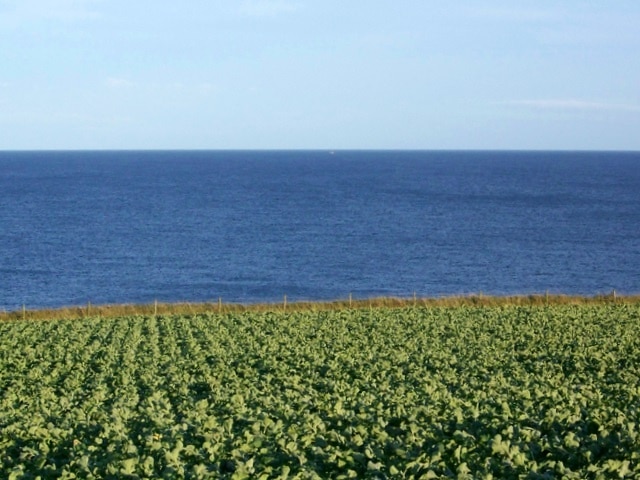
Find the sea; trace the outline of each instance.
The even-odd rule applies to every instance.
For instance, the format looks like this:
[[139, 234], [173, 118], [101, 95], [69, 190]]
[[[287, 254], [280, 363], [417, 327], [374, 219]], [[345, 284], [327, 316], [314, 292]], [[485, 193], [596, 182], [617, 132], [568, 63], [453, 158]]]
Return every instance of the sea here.
[[586, 295], [640, 293], [640, 152], [448, 151], [76, 151], [0, 152], [0, 310], [107, 304], [169, 302], [225, 302], [246, 303], [292, 301], [379, 297], [435, 297], [455, 295], [573, 294]]

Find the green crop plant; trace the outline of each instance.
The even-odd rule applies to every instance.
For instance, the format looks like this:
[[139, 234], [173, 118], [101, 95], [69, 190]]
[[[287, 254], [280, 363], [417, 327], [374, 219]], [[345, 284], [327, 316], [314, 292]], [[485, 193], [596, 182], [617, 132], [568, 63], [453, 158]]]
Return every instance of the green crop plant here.
[[640, 305], [604, 303], [575, 305], [521, 305], [428, 307], [417, 304], [396, 308], [350, 308], [310, 311], [288, 310], [131, 316], [38, 322], [19, 319], [0, 322], [0, 477], [5, 478], [598, 478], [638, 478], [640, 474]]

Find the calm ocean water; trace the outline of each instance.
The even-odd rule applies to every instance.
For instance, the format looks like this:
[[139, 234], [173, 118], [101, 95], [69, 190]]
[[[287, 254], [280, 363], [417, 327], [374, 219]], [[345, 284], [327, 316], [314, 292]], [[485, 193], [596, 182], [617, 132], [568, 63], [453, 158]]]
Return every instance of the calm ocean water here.
[[0, 152], [0, 309], [72, 305], [164, 301], [280, 301], [285, 293], [289, 300], [359, 298], [382, 295], [433, 296], [482, 292], [487, 294], [550, 293], [587, 294], [640, 292], [640, 153], [314, 151], [254, 152]]

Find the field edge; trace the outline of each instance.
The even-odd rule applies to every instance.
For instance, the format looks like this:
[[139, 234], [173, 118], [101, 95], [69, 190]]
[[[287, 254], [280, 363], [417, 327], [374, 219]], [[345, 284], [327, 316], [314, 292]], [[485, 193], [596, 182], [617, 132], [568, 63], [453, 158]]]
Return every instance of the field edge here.
[[298, 301], [288, 302], [286, 295], [281, 302], [259, 303], [227, 303], [220, 299], [216, 302], [204, 302], [192, 303], [186, 302], [166, 303], [156, 302], [148, 304], [112, 304], [96, 305], [90, 304], [47, 309], [29, 309], [24, 306], [20, 310], [0, 312], [0, 321], [15, 320], [43, 320], [80, 319], [99, 316], [109, 318], [138, 315], [192, 315], [206, 313], [233, 313], [266, 311], [295, 312], [374, 308], [402, 308], [414, 306], [427, 307], [446, 307], [481, 306], [485, 307], [518, 306], [573, 305], [629, 304], [640, 304], [640, 295], [621, 295], [613, 293], [589, 296], [552, 294], [538, 294], [499, 296], [478, 294], [436, 297], [378, 297], [362, 299], [349, 298], [326, 301]]

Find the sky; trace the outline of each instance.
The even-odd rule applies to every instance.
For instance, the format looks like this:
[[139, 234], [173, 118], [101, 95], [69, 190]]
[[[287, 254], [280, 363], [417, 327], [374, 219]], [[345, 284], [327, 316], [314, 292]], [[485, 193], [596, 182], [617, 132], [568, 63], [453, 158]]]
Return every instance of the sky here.
[[640, 150], [640, 1], [634, 0], [499, 1], [373, 0], [365, 2], [325, 0], [0, 0], [0, 150], [81, 149], [483, 149]]

